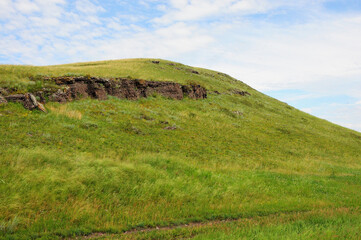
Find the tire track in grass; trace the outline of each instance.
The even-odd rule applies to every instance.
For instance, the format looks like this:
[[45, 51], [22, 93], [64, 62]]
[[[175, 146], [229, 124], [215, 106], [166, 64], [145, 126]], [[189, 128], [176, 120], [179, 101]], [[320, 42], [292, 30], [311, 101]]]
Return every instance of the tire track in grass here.
[[[196, 228], [209, 227], [216, 226], [229, 223], [235, 223], [239, 222], [261, 224], [279, 223], [296, 221], [306, 217], [318, 214], [322, 214], [326, 216], [332, 216], [332, 214], [339, 213], [360, 212], [360, 208], [344, 207], [337, 208], [315, 209], [310, 210], [292, 211], [286, 211], [261, 215], [245, 217], [233, 218], [214, 220], [199, 222], [191, 222], [184, 224], [177, 224], [165, 226], [144, 227], [144, 228], [135, 227], [129, 230], [127, 230], [121, 233], [111, 234], [104, 232], [97, 232], [84, 236], [78, 236], [74, 238], [65, 238], [69, 240], [79, 239], [83, 240], [90, 239], [101, 239], [105, 238], [107, 239], [120, 238], [126, 236], [157, 231], [166, 231], [178, 229], [189, 229]], [[268, 220], [275, 220], [271, 221]]]

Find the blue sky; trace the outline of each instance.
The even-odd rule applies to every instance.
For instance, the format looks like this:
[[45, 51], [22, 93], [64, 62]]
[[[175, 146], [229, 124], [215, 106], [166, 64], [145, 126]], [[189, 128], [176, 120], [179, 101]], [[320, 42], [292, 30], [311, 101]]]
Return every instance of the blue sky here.
[[107, 1], [93, 0], [0, 0], [0, 63], [42, 65], [111, 59], [146, 57], [169, 59], [187, 64], [226, 72], [259, 90], [314, 115], [361, 132], [361, 40], [361, 0], [184, 0], [111, 0]]

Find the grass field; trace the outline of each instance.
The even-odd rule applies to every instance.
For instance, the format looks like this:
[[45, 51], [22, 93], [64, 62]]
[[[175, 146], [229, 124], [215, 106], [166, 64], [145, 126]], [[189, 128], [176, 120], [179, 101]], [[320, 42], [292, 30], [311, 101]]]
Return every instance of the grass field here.
[[[191, 238], [198, 239], [360, 239], [361, 221], [361, 134], [314, 117], [267, 96], [224, 74], [161, 60], [160, 64], [154, 64], [148, 59], [130, 59], [126, 60], [83, 63], [43, 67], [0, 65], [0, 87], [11, 88], [12, 92], [24, 92], [52, 85], [30, 77], [41, 75], [89, 74], [93, 76], [138, 78], [148, 80], [173, 81], [185, 84], [196, 83], [206, 87], [210, 92], [206, 100], [172, 100], [159, 96], [133, 101], [111, 97], [105, 101], [86, 99], [65, 104], [46, 103], [49, 113], [25, 110], [21, 104], [10, 103], [0, 107], [0, 239], [41, 239], [71, 238], [100, 233], [96, 238], [157, 239]], [[196, 225], [188, 227], [122, 234], [127, 230], [181, 225], [194, 222], [215, 224]], [[231, 92], [236, 89], [248, 91], [252, 96], [240, 96]], [[164, 130], [168, 126], [174, 126], [176, 130]], [[194, 74], [188, 69], [196, 69], [200, 74]], [[238, 221], [217, 222], [230, 219]]]

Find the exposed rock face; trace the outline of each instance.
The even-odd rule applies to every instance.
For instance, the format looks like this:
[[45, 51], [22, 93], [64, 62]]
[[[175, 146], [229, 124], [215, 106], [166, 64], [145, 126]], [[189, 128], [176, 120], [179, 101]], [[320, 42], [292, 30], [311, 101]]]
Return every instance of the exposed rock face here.
[[154, 94], [159, 94], [165, 97], [178, 100], [182, 100], [186, 96], [193, 99], [203, 99], [207, 98], [207, 90], [199, 85], [183, 85], [173, 82], [168, 82], [148, 81], [136, 79], [137, 80], [122, 79], [124, 78], [108, 79], [84, 76], [78, 77], [71, 77], [63, 76], [65, 77], [43, 78], [46, 80], [54, 82], [63, 88], [56, 91], [52, 90], [44, 89], [33, 94], [28, 93], [24, 94], [18, 94], [6, 96], [5, 100], [12, 102], [21, 102], [24, 106], [26, 108], [31, 110], [37, 108], [43, 111], [46, 111], [42, 104], [37, 101], [35, 96], [39, 98], [41, 102], [45, 102], [46, 98], [50, 101], [63, 103], [83, 98], [90, 97], [95, 99], [104, 100], [108, 98], [108, 95], [126, 99], [135, 100], [148, 97]]
[[191, 98], [194, 99], [202, 99], [207, 98], [207, 93], [206, 89], [202, 87], [199, 85], [190, 85], [188, 86], [182, 86], [183, 92]]
[[64, 90], [59, 90], [50, 97], [53, 101], [64, 102], [70, 100], [88, 97], [103, 100], [107, 99], [108, 94], [119, 98], [124, 98], [134, 100], [148, 97], [155, 93], [173, 99], [181, 100], [184, 96], [188, 96], [193, 99], [203, 99], [207, 97], [207, 90], [199, 85], [190, 85], [188, 86], [173, 82], [168, 82], [148, 81], [136, 79], [137, 80], [132, 80], [119, 78], [115, 79], [107, 79], [91, 77], [55, 77], [48, 80], [53, 80], [58, 85], [68, 87]]
[[32, 110], [32, 109], [36, 108], [36, 106], [33, 102], [30, 96], [30, 94], [26, 93], [28, 94], [20, 94], [10, 95], [5, 97], [8, 102], [19, 102], [23, 104], [25, 108]]
[[109, 85], [106, 89], [109, 95], [115, 96], [119, 98], [124, 98], [134, 100], [141, 98], [145, 98], [150, 96], [155, 93], [157, 93], [165, 97], [179, 100], [183, 99], [183, 94], [182, 89], [180, 84], [172, 82], [161, 82], [138, 80], [131, 80], [123, 79], [119, 81], [110, 81]]
[[5, 99], [10, 102], [19, 102], [23, 104], [26, 109], [32, 110], [36, 108], [44, 112], [46, 112], [46, 110], [42, 104], [37, 101], [35, 96], [34, 95], [30, 93], [25, 93], [27, 94], [18, 94], [6, 96]]
[[54, 93], [49, 96], [49, 101], [63, 103], [67, 102], [68, 99], [70, 99], [70, 91], [67, 90], [69, 89], [61, 90], [59, 89], [58, 91]]

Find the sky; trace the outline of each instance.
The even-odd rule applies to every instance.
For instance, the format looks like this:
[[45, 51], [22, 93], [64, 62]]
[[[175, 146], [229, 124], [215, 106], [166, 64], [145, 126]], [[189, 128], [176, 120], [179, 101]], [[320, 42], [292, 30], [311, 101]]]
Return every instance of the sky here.
[[313, 115], [361, 132], [361, 0], [169, 0], [0, 0], [0, 64], [14, 64], [47, 65], [87, 61], [129, 58], [160, 58], [225, 72], [266, 94], [276, 98]]

